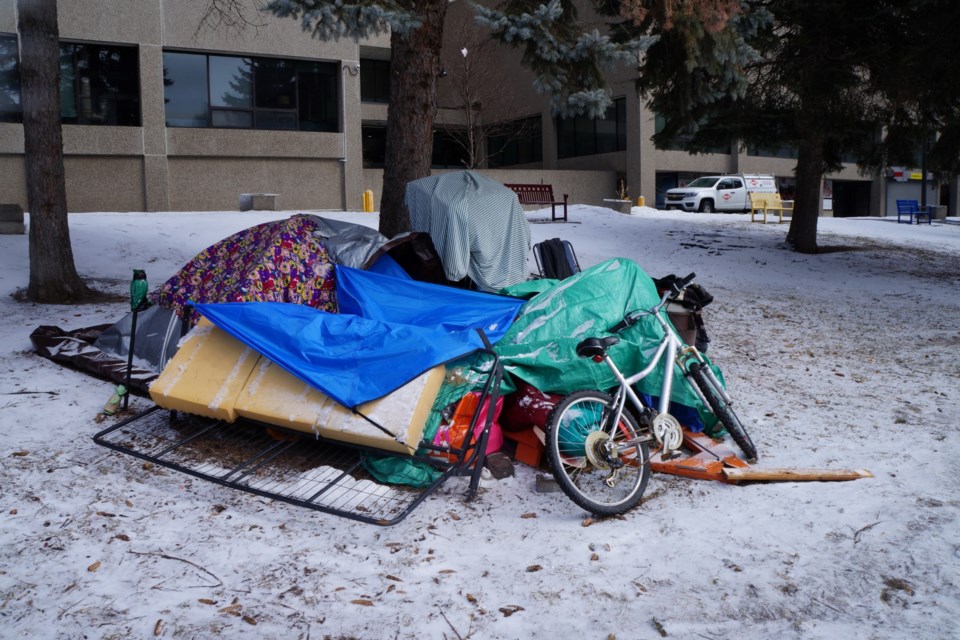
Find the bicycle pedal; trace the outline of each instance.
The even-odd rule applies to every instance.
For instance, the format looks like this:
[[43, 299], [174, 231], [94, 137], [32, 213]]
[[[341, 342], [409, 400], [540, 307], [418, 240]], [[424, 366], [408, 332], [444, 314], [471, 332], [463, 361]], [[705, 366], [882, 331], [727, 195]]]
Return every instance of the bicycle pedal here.
[[681, 454], [677, 451], [668, 451], [670, 452], [665, 452], [661, 454], [661, 461], [669, 461], [681, 457]]

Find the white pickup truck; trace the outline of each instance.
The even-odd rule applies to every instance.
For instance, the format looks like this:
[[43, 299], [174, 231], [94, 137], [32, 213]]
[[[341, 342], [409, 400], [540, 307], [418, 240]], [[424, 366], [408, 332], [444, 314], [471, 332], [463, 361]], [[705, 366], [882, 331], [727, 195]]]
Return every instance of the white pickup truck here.
[[670, 189], [666, 192], [665, 201], [666, 209], [679, 209], [709, 213], [717, 211], [749, 211], [750, 205], [749, 192], [777, 193], [775, 178], [769, 175], [731, 174], [727, 175], [706, 176], [695, 179], [686, 186]]

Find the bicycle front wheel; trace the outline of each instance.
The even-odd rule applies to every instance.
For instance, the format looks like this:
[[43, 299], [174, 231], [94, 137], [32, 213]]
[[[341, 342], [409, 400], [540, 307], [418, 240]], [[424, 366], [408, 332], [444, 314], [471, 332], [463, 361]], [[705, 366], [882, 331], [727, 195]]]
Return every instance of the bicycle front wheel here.
[[612, 435], [604, 430], [605, 419], [612, 408], [613, 400], [610, 395], [597, 391], [578, 391], [567, 396], [555, 407], [548, 421], [546, 436], [546, 447], [553, 474], [563, 492], [577, 505], [596, 515], [603, 516], [622, 514], [637, 505], [641, 499], [650, 475], [649, 450], [647, 442], [622, 443], [638, 439], [639, 429], [632, 415], [625, 411]]
[[689, 371], [691, 377], [706, 399], [711, 410], [735, 441], [747, 458], [748, 462], [752, 463], [757, 461], [758, 456], [756, 448], [746, 430], [730, 405], [725, 402], [703, 371], [699, 362], [690, 362]]

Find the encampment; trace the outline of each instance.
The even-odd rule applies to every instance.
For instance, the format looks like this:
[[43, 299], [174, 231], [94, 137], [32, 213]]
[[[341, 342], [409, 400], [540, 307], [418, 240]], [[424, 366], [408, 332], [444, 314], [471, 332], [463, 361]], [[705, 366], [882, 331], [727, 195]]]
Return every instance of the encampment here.
[[[447, 476], [473, 468], [472, 492], [476, 490], [484, 454], [498, 447], [500, 395], [520, 387], [554, 397], [581, 388], [608, 388], [612, 383], [605, 369], [575, 355], [576, 342], [590, 335], [602, 335], [628, 311], [647, 307], [659, 300], [653, 281], [636, 263], [625, 259], [608, 260], [562, 281], [527, 281], [530, 229], [513, 191], [471, 172], [458, 172], [412, 182], [406, 195], [415, 232], [389, 240], [375, 231], [306, 214], [245, 229], [201, 251], [152, 295], [154, 307], [139, 310], [101, 333], [101, 340], [78, 349], [85, 356], [97, 351], [95, 344], [113, 350], [120, 363], [130, 345], [129, 328], [141, 316], [134, 354], [147, 375], [136, 377], [134, 388], [188, 421], [182, 425], [157, 423], [151, 410], [96, 434], [100, 444], [229, 485], [307, 506], [380, 523], [397, 521]], [[287, 459], [286, 441], [293, 452], [316, 439], [350, 444], [358, 457], [334, 464], [324, 480], [298, 473], [263, 490], [259, 475], [285, 476], [293, 471], [277, 465]], [[639, 369], [650, 356], [648, 345], [659, 338], [659, 328], [641, 321], [625, 334], [615, 357], [624, 368]], [[197, 465], [198, 434], [215, 434], [217, 445], [203, 451], [220, 451], [252, 427], [268, 435], [246, 436], [238, 464]], [[380, 480], [423, 487], [419, 498], [376, 489], [376, 509], [354, 495], [359, 469]], [[695, 409], [691, 422], [710, 415], [685, 385], [677, 384], [673, 400]], [[49, 352], [56, 359], [78, 340], [65, 334]], [[351, 495], [346, 508], [320, 496]], [[651, 394], [660, 384], [653, 375], [640, 390]], [[193, 419], [216, 421], [193, 435]], [[301, 495], [307, 481], [318, 488], [311, 498]], [[181, 340], [177, 338], [201, 317], [206, 320]]]

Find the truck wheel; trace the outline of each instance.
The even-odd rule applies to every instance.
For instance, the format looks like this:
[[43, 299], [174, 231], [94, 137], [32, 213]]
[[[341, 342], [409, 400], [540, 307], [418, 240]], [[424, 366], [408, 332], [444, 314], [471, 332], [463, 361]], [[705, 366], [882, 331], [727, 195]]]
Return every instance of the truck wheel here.
[[709, 199], [705, 199], [701, 201], [698, 211], [702, 213], [713, 213], [715, 212], [713, 200]]

